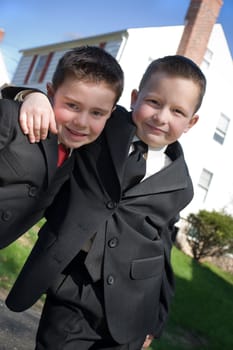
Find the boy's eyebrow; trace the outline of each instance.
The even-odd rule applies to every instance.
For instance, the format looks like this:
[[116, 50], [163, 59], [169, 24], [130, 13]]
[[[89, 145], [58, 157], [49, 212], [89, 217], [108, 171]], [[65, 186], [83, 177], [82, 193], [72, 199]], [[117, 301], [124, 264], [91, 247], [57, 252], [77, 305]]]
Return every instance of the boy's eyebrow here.
[[[69, 102], [69, 103], [78, 104], [76, 105], [81, 104], [82, 106], [82, 102], [81, 102], [77, 100], [76, 99], [76, 98], [70, 96], [64, 95], [64, 98], [70, 101]], [[109, 109], [100, 107], [94, 107], [96, 106], [90, 108], [93, 110], [96, 110], [102, 113], [108, 113], [109, 111]], [[116, 106], [114, 105], [113, 104], [112, 109]]]
[[[90, 109], [92, 109], [98, 111], [102, 113], [108, 113], [109, 111], [110, 110], [99, 107], [94, 107]], [[114, 107], [113, 105], [112, 109]]]

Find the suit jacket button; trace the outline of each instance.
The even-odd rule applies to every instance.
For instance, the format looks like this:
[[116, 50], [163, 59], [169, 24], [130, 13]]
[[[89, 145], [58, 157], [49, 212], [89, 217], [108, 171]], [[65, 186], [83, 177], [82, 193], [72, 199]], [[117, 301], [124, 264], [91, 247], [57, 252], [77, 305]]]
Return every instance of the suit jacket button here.
[[114, 248], [118, 246], [119, 241], [117, 237], [114, 237], [108, 241], [108, 245], [110, 248]]
[[109, 285], [113, 285], [115, 281], [114, 277], [111, 275], [110, 274], [107, 278], [107, 284]]
[[35, 197], [37, 194], [37, 187], [33, 186], [30, 186], [28, 192], [29, 197]]
[[109, 201], [108, 203], [107, 201], [106, 207], [109, 209], [115, 209], [117, 207], [117, 203], [113, 201]]
[[3, 221], [9, 221], [10, 220], [12, 216], [12, 212], [8, 210], [7, 210], [3, 212], [1, 216]]

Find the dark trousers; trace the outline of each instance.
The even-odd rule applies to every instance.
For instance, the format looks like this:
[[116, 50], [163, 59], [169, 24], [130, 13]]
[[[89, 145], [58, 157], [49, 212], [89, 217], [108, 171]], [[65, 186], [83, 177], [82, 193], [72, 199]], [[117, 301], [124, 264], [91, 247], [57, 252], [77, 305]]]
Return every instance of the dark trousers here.
[[72, 262], [48, 292], [45, 304], [42, 313], [36, 340], [36, 350], [85, 350], [89, 349], [94, 350], [110, 349], [115, 350], [140, 350], [145, 339], [138, 339], [128, 344], [120, 345], [113, 340], [107, 326], [103, 306], [104, 305], [103, 296], [102, 280], [93, 283], [83, 263], [85, 258], [85, 253], [81, 252]]

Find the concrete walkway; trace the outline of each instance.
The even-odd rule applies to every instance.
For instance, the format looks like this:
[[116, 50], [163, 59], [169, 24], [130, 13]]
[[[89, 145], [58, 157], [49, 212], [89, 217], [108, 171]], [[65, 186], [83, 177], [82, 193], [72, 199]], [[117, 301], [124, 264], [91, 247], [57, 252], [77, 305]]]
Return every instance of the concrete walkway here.
[[35, 336], [39, 320], [40, 313], [35, 309], [31, 309], [21, 313], [12, 312], [6, 307], [4, 302], [0, 299], [0, 350], [34, 350]]

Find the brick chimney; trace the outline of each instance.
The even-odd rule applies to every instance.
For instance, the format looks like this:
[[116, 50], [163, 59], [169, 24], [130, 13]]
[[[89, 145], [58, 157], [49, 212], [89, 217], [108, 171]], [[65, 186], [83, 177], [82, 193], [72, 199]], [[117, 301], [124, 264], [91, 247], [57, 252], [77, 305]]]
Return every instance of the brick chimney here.
[[223, 4], [223, 0], [191, 0], [189, 7], [186, 14], [185, 21], [185, 25], [183, 33], [177, 52], [177, 54], [185, 56], [191, 59], [199, 65], [201, 64], [205, 54], [210, 36], [214, 25], [215, 24], [221, 8]]
[[0, 43], [3, 39], [4, 35], [4, 30], [0, 28]]

